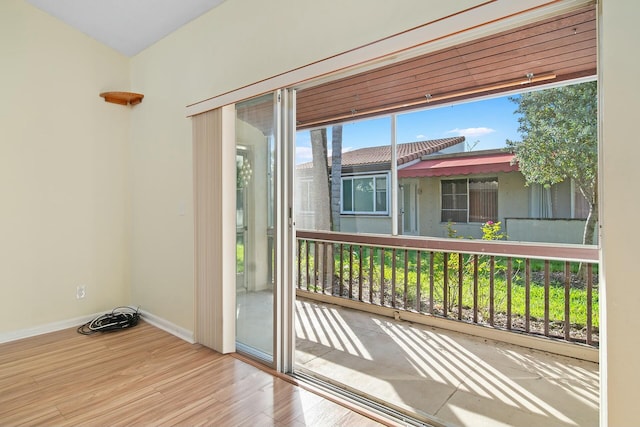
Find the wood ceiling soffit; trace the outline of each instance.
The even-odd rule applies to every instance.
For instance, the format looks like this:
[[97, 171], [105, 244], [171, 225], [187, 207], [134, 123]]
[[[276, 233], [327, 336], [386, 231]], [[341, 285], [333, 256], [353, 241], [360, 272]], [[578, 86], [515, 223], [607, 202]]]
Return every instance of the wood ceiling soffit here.
[[[434, 96], [521, 78], [528, 73], [540, 74], [553, 73], [557, 75], [555, 82], [596, 75], [596, 47], [597, 43], [595, 6], [581, 9], [438, 51], [299, 91], [297, 95], [297, 120], [300, 128], [304, 128], [306, 123], [322, 120], [328, 124], [332, 123], [332, 118], [382, 108], [388, 109], [388, 113], [402, 111], [401, 105], [423, 99], [428, 92]], [[472, 98], [473, 94], [459, 99]], [[370, 116], [381, 114], [373, 112]]]

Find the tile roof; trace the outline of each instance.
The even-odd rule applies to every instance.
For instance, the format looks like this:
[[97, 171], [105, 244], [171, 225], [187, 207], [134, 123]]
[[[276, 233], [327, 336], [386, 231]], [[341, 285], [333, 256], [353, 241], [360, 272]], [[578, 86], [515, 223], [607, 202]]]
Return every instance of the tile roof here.
[[[414, 160], [419, 159], [423, 156], [435, 153], [452, 146], [456, 145], [465, 141], [465, 136], [456, 137], [397, 144], [397, 162], [399, 166]], [[374, 165], [378, 164], [382, 165], [390, 163], [391, 159], [391, 145], [368, 147], [342, 153], [342, 166], [346, 167]], [[312, 162], [298, 165], [299, 169], [312, 168]], [[328, 164], [331, 165], [331, 157], [328, 157]]]
[[[465, 137], [460, 137], [448, 138], [399, 144], [397, 144], [397, 160], [399, 166], [416, 159], [420, 159], [422, 156], [434, 153], [465, 141]], [[377, 147], [369, 147], [346, 152], [342, 153], [342, 166], [356, 166], [383, 163], [387, 163], [391, 161], [391, 145], [386, 145]]]

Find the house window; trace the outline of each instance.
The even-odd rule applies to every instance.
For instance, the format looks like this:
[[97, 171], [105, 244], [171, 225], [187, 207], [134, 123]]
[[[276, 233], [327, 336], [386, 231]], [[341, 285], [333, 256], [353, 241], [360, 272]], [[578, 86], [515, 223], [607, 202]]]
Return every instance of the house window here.
[[480, 179], [469, 179], [447, 180], [441, 181], [442, 206], [441, 217], [441, 222], [456, 222], [460, 223], [475, 222], [497, 221], [498, 217], [498, 182], [497, 178], [484, 178]]
[[313, 213], [313, 207], [311, 194], [312, 194], [312, 180], [302, 180], [297, 183], [299, 187], [296, 194], [299, 203], [298, 208], [300, 213]]
[[385, 175], [346, 177], [342, 178], [342, 200], [341, 213], [352, 214], [364, 213], [365, 214], [388, 214], [388, 178], [386, 174]]
[[576, 184], [571, 180], [565, 180], [563, 182], [546, 187], [540, 184], [530, 184], [530, 218], [575, 219], [587, 219], [589, 212], [589, 203], [582, 194]]
[[441, 222], [467, 222], [468, 201], [467, 188], [467, 179], [462, 180], [447, 180], [441, 182], [442, 190], [442, 203]]
[[549, 187], [535, 183], [529, 185], [530, 191], [530, 205], [529, 214], [531, 218], [553, 218], [553, 202], [554, 196], [552, 193], [553, 190], [557, 190], [557, 186]]

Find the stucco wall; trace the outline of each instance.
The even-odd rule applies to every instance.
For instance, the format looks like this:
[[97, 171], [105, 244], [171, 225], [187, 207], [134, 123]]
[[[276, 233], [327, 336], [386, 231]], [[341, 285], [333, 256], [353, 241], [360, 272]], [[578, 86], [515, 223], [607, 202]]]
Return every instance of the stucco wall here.
[[509, 240], [515, 241], [536, 242], [577, 244], [582, 244], [585, 222], [585, 220], [557, 219], [535, 219], [507, 218], [503, 224]]
[[391, 218], [388, 216], [366, 216], [342, 215], [340, 221], [341, 231], [349, 233], [363, 233], [386, 234], [391, 234], [392, 230], [391, 223]]

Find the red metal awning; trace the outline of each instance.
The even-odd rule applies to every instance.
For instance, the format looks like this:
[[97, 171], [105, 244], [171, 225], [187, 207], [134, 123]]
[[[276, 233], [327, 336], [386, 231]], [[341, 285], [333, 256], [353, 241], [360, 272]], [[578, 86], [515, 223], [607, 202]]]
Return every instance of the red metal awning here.
[[398, 178], [427, 177], [478, 174], [519, 171], [518, 166], [511, 163], [514, 157], [513, 153], [493, 153], [482, 155], [474, 155], [455, 157], [436, 158], [428, 160], [424, 160], [405, 168], [398, 170]]

